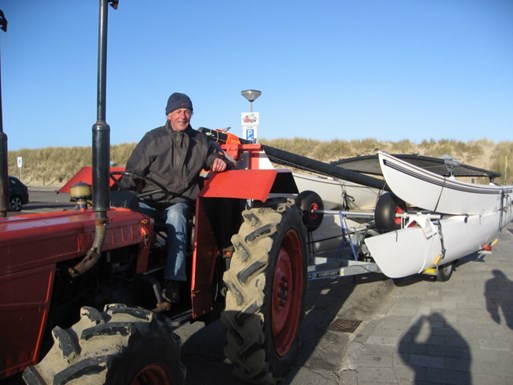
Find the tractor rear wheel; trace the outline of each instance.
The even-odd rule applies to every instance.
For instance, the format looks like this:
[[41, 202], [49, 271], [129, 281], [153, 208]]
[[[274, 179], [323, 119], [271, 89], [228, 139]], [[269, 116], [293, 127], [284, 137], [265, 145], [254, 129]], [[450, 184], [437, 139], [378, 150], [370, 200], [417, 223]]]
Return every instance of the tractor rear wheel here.
[[262, 207], [249, 209], [243, 212], [244, 221], [237, 235], [232, 236], [234, 251], [229, 268], [224, 275], [224, 281], [227, 288], [226, 306], [221, 318], [226, 330], [225, 356], [232, 362], [234, 375], [246, 381], [259, 384], [275, 384], [290, 368], [299, 348], [299, 333], [304, 313], [304, 299], [307, 285], [306, 276], [306, 253], [305, 242], [306, 236], [300, 210], [293, 200], [280, 199], [272, 202]]
[[154, 313], [141, 308], [131, 308], [124, 305], [107, 305], [104, 312], [100, 312], [94, 308], [84, 306], [81, 310], [81, 319], [69, 329], [54, 328], [52, 332], [54, 340], [54, 345], [42, 361], [35, 366], [27, 368], [22, 375], [27, 385], [70, 384], [147, 385], [183, 385], [185, 372], [180, 360], [180, 340], [166, 323], [158, 319]]

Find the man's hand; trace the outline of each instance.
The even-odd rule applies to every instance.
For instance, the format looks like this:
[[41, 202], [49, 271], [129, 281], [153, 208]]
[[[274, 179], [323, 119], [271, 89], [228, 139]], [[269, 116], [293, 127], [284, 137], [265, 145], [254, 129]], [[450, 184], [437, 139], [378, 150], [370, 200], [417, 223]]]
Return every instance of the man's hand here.
[[226, 162], [219, 158], [216, 158], [213, 163], [211, 169], [211, 171], [216, 172], [221, 172], [225, 170], [227, 166]]

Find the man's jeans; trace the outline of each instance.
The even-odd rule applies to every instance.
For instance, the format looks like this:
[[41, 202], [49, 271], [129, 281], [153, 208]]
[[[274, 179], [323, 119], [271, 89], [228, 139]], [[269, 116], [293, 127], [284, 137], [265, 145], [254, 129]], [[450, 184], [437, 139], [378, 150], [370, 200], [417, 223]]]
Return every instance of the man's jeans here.
[[164, 278], [168, 280], [179, 281], [187, 281], [186, 266], [186, 260], [188, 221], [190, 214], [190, 207], [189, 203], [183, 202], [175, 203], [163, 210], [159, 211], [149, 206], [144, 203], [140, 202], [141, 212], [152, 217], [156, 220], [165, 222], [167, 237], [167, 257]]

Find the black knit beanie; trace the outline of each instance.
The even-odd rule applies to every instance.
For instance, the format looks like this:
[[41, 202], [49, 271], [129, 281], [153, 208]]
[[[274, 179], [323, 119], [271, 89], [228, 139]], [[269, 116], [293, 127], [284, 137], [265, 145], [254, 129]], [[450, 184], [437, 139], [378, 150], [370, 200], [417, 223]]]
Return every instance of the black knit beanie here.
[[167, 115], [171, 112], [177, 109], [184, 108], [185, 108], [189, 109], [192, 113], [193, 109], [192, 102], [188, 96], [182, 93], [173, 93], [169, 98], [167, 104], [165, 111], [166, 111], [166, 115]]

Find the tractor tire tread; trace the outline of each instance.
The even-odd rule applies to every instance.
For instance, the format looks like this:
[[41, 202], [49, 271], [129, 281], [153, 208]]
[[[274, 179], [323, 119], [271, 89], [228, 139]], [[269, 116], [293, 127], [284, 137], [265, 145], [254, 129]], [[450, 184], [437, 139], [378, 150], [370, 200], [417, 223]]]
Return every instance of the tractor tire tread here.
[[245, 210], [242, 215], [244, 220], [238, 233], [232, 237], [234, 252], [230, 262], [230, 267], [224, 274], [223, 278], [227, 289], [226, 307], [221, 318], [226, 330], [225, 356], [232, 363], [232, 371], [235, 376], [252, 383], [259, 384], [275, 384], [279, 379], [280, 373], [273, 373], [265, 345], [272, 341], [265, 341], [268, 337], [264, 331], [264, 325], [271, 321], [265, 320], [264, 301], [270, 301], [268, 290], [271, 282], [265, 282], [270, 279], [270, 254], [275, 242], [274, 238], [280, 233], [280, 226], [285, 215], [292, 215], [296, 223], [300, 223], [302, 228], [301, 212], [293, 200], [280, 199], [268, 205]]
[[[138, 371], [155, 360], [155, 348], [148, 345], [158, 343], [165, 344], [159, 349], [168, 349], [168, 359], [159, 365], [164, 366], [174, 376], [173, 380], [179, 385], [183, 384], [185, 373], [183, 366], [179, 360], [181, 344], [180, 339], [166, 322], [158, 319], [154, 313], [141, 308], [134, 308], [119, 304], [105, 306], [104, 312], [100, 312], [93, 308], [82, 307], [80, 320], [70, 328], [65, 330], [58, 327], [53, 329], [54, 345], [40, 363], [34, 366], [30, 366], [21, 374], [28, 385], [65, 385], [71, 383], [117, 384], [126, 382], [126, 377], [136, 375]], [[141, 354], [145, 357], [140, 360], [141, 369], [135, 368], [139, 363], [138, 358]]]

